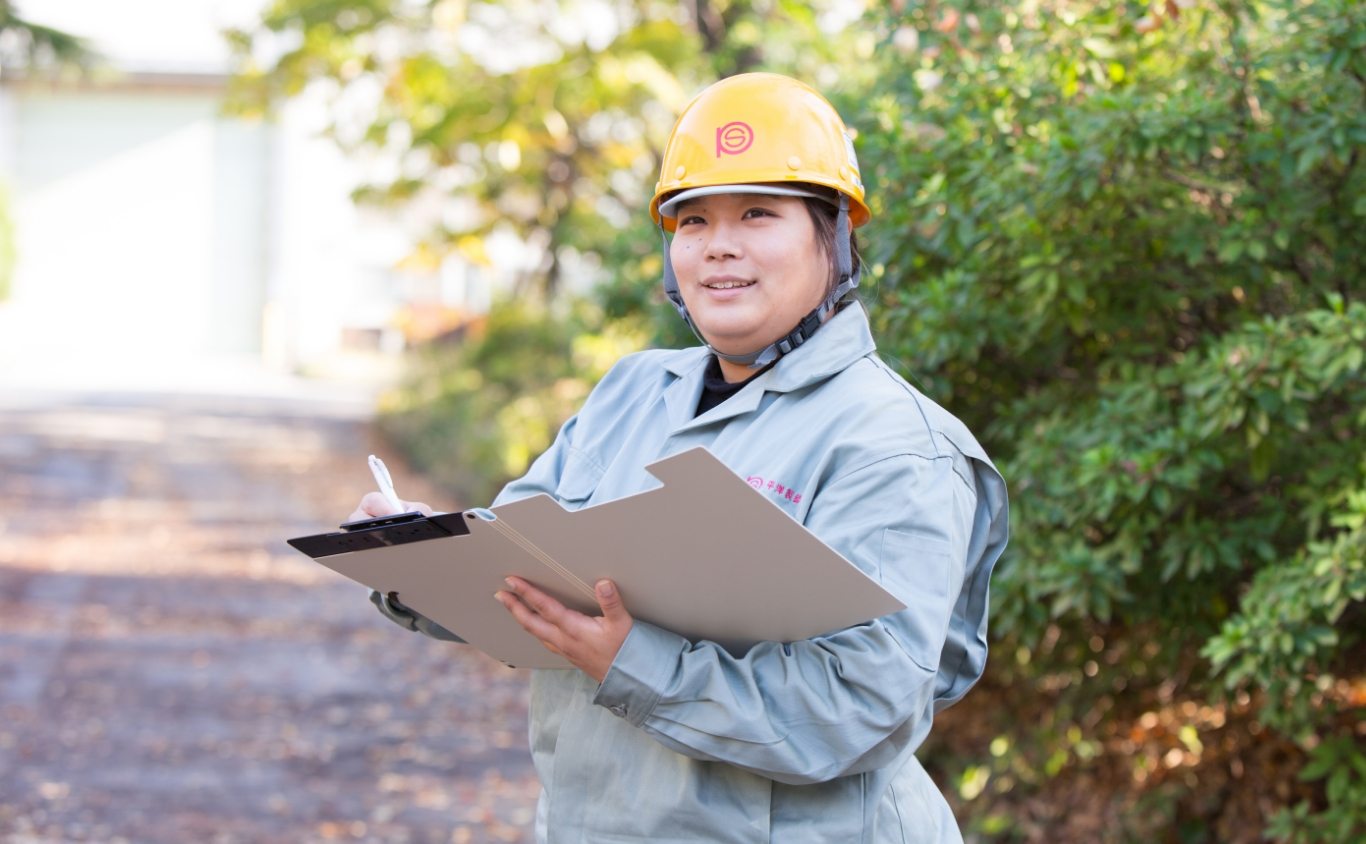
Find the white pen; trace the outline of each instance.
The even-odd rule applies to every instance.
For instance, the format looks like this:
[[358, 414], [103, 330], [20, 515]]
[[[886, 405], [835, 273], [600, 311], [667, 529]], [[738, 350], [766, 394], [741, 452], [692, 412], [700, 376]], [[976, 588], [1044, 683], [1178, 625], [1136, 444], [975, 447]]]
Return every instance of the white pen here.
[[398, 497], [395, 491], [390, 473], [380, 458], [373, 454], [368, 457], [369, 465], [375, 480], [379, 487], [379, 491], [383, 494], [397, 513], [405, 512], [406, 508], [404, 504]]

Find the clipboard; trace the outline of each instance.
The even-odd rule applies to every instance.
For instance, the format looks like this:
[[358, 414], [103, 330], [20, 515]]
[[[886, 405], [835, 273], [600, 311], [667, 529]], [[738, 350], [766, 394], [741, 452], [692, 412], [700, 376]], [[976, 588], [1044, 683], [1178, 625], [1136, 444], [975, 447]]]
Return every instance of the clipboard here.
[[428, 516], [412, 513], [349, 524], [342, 531], [290, 539], [288, 544], [332, 570], [398, 600], [511, 667], [570, 668], [570, 664], [524, 631], [493, 597], [507, 575], [522, 576], [571, 608], [594, 616], [599, 612], [591, 586], [601, 577], [614, 580], [631, 615], [694, 641], [710, 639], [738, 656], [759, 641], [792, 642], [831, 632], [905, 609], [905, 604], [830, 547], [700, 446], [668, 457], [645, 467], [662, 486], [572, 512], [544, 493], [495, 507]]

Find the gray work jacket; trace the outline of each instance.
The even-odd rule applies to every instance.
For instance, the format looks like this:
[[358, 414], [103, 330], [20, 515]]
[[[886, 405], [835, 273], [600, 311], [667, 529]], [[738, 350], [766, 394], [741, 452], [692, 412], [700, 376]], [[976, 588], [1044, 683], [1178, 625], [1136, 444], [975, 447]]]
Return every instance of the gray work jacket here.
[[963, 695], [985, 668], [988, 577], [1008, 538], [1005, 484], [967, 427], [901, 379], [877, 357], [865, 313], [856, 305], [839, 312], [808, 341], [720, 405], [695, 418], [708, 352], [703, 348], [635, 353], [616, 364], [525, 476], [504, 488], [495, 504], [546, 492], [571, 509], [596, 504], [659, 486], [643, 467], [687, 448], [703, 445], [797, 520], [904, 601], [908, 610], [795, 644], [762, 643], [739, 657], [708, 641], [693, 642], [638, 620], [601, 685], [576, 670], [540, 670], [532, 674], [531, 749], [543, 787], [537, 814], [537, 839], [544, 842], [945, 842], [962, 840], [947, 803], [914, 757], [937, 712]]

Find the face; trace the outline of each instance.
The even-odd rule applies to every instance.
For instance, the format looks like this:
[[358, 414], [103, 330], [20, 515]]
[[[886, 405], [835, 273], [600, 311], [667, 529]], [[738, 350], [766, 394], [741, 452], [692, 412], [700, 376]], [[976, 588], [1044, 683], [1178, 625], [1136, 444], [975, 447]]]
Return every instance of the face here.
[[723, 194], [696, 198], [683, 203], [677, 213], [677, 229], [669, 251], [681, 294], [696, 327], [713, 347], [728, 354], [743, 354], [763, 349], [793, 329], [826, 295], [829, 277], [829, 262], [822, 252], [807, 205], [800, 198], [747, 194]]

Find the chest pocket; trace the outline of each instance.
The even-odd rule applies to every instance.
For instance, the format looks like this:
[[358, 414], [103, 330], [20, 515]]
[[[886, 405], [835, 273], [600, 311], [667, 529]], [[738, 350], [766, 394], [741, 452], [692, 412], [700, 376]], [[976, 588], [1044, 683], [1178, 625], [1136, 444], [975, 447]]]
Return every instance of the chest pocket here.
[[568, 509], [577, 510], [587, 504], [598, 486], [604, 471], [587, 453], [571, 448], [565, 465], [555, 491], [555, 498]]

